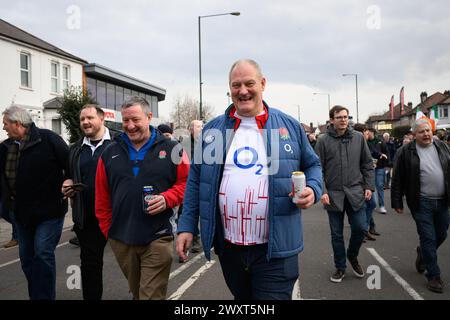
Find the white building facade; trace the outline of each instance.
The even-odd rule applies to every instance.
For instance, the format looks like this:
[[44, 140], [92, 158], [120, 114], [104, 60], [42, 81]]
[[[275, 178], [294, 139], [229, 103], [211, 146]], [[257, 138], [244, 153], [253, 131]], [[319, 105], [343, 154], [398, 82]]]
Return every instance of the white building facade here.
[[[0, 112], [12, 104], [25, 108], [29, 111], [38, 127], [50, 129], [61, 135], [64, 139], [68, 140], [67, 134], [58, 114], [55, 109], [45, 109], [43, 105], [47, 101], [61, 95], [64, 89], [70, 86], [82, 86], [84, 60], [67, 53], [0, 19]], [[5, 131], [1, 129], [0, 136], [0, 141], [7, 138]]]

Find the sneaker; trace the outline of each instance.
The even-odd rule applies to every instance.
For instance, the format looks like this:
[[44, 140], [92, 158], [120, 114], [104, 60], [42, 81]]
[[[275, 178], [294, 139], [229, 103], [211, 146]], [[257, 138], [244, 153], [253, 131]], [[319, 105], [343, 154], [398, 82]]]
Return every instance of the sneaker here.
[[336, 283], [340, 283], [344, 277], [345, 276], [345, 272], [344, 270], [336, 269], [334, 273], [331, 275], [330, 280], [331, 281]]
[[420, 246], [417, 246], [416, 250], [417, 254], [417, 256], [415, 264], [417, 272], [421, 274], [425, 272], [426, 268], [426, 265], [424, 264], [421, 252]]
[[354, 273], [358, 278], [363, 278], [365, 274], [362, 267], [361, 266], [356, 258], [355, 258], [351, 260], [349, 259], [351, 265]]
[[378, 212], [382, 214], [386, 214], [387, 212], [387, 211], [384, 206], [383, 206], [379, 207], [379, 208]]
[[443, 282], [440, 277], [441, 276], [436, 276], [428, 280], [427, 287], [430, 291], [437, 293], [443, 293], [443, 286], [444, 286]]
[[14, 239], [12, 239], [2, 247], [7, 248], [9, 248], [14, 247], [18, 245], [18, 240]]
[[202, 248], [201, 242], [200, 241], [200, 237], [198, 236], [194, 236], [193, 241], [193, 242], [191, 249], [192, 254], [193, 253], [197, 253], [201, 252]]
[[80, 246], [79, 240], [76, 236], [74, 237], [69, 240], [69, 243], [76, 246]]
[[371, 241], [376, 241], [376, 237], [375, 239], [369, 232], [365, 232], [365, 238], [363, 239]]
[[370, 227], [369, 229], [369, 233], [372, 235], [376, 236], [380, 236], [380, 233], [377, 232], [375, 228], [376, 227]]

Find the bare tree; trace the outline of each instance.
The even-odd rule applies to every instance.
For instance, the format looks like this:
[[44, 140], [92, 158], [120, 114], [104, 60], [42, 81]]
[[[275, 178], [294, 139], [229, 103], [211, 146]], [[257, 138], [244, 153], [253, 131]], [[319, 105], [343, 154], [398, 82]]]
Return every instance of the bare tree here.
[[[185, 97], [178, 96], [175, 101], [172, 112], [171, 112], [170, 116], [175, 128], [182, 128], [187, 129], [192, 120], [196, 120], [200, 119], [199, 112], [199, 101], [193, 98], [188, 95], [183, 96]], [[205, 122], [209, 120], [214, 117], [214, 114], [211, 106], [207, 104], [203, 104], [202, 109], [204, 120]]]

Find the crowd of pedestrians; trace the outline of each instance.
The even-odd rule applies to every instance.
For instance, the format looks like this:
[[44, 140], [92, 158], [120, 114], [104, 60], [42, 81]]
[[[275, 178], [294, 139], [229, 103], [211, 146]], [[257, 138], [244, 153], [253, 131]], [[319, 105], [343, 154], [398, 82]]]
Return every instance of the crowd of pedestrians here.
[[[69, 147], [57, 133], [36, 127], [27, 110], [13, 105], [3, 111], [3, 127], [9, 138], [0, 144], [0, 177], [1, 215], [13, 226], [12, 238], [4, 247], [19, 246], [21, 266], [27, 280], [29, 299], [56, 299], [56, 272], [55, 249], [60, 239], [65, 215], [71, 205], [76, 238], [71, 243], [79, 244], [83, 295], [84, 300], [100, 300], [103, 293], [103, 256], [105, 245], [109, 244], [128, 284], [133, 299], [166, 299], [174, 245], [180, 263], [187, 261], [189, 253], [203, 250], [207, 259], [211, 259], [211, 248], [218, 256], [225, 281], [235, 299], [290, 299], [295, 282], [299, 276], [299, 254], [304, 248], [301, 213], [320, 201], [328, 215], [334, 264], [329, 281], [340, 284], [346, 275], [347, 260], [356, 278], [364, 278], [365, 274], [358, 257], [362, 242], [375, 240], [379, 236], [372, 211], [387, 214], [384, 192], [390, 189], [393, 209], [400, 214], [404, 211], [404, 197], [416, 224], [420, 242], [416, 248], [415, 268], [427, 278], [427, 289], [441, 294], [445, 288], [437, 261], [437, 250], [446, 238], [449, 225], [450, 185], [450, 158], [449, 139], [445, 130], [433, 133], [427, 119], [416, 120], [410, 133], [397, 142], [386, 132], [381, 134], [362, 124], [350, 124], [348, 107], [337, 105], [330, 108], [327, 131], [319, 137], [306, 133], [298, 121], [263, 100], [266, 80], [259, 65], [254, 60], [237, 60], [231, 67], [228, 77], [232, 103], [223, 114], [211, 120], [204, 126], [201, 120], [192, 120], [187, 147], [174, 137], [172, 127], [167, 125], [153, 126], [151, 109], [146, 99], [133, 95], [121, 107], [123, 132], [114, 135], [105, 125], [104, 111], [97, 104], [86, 104], [78, 114], [82, 138]], [[305, 175], [304, 185], [298, 194], [292, 191], [291, 177], [292, 172], [301, 172]], [[351, 228], [349, 240], [345, 239], [343, 231], [346, 216]]]

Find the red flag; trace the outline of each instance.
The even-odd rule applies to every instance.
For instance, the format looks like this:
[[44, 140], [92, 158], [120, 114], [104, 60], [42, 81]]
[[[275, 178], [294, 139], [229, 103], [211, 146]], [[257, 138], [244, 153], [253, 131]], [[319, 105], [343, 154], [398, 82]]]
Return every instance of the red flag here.
[[400, 98], [401, 110], [401, 114], [405, 113], [404, 112], [404, 87], [402, 87], [400, 91]]
[[390, 108], [391, 120], [395, 119], [394, 118], [394, 95], [392, 95], [390, 103]]

